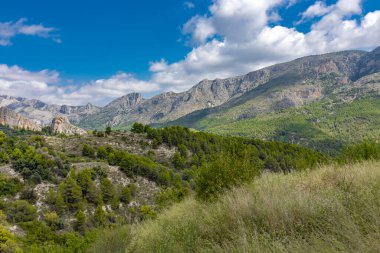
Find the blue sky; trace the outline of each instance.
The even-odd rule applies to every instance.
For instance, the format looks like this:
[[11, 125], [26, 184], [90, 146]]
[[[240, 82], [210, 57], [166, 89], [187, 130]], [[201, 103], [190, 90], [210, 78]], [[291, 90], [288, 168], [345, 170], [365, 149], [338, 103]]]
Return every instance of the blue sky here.
[[222, 78], [242, 74], [272, 64], [293, 59], [304, 55], [359, 48], [369, 50], [380, 44], [380, 0], [330, 0], [326, 1], [304, 0], [197, 0], [187, 1], [171, 0], [159, 1], [155, 0], [63, 1], [45, 1], [13, 0], [4, 2], [0, 11], [0, 93], [35, 98], [52, 103], [83, 104], [87, 102], [103, 105], [115, 98], [130, 92], [141, 92], [147, 97], [165, 91], [183, 91], [205, 78]]

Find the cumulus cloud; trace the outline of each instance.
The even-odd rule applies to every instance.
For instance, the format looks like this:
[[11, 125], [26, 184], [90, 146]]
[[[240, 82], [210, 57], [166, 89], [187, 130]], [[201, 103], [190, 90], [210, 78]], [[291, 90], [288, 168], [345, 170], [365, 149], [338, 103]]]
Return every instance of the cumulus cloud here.
[[58, 35], [54, 34], [56, 28], [46, 27], [41, 24], [32, 24], [30, 25], [26, 24], [27, 19], [23, 18], [15, 22], [0, 22], [0, 46], [8, 46], [12, 44], [11, 39], [17, 35], [21, 35], [36, 36], [46, 38], [52, 38], [55, 42], [61, 43]]
[[170, 63], [162, 60], [156, 63], [151, 63], [152, 80], [168, 90], [183, 91], [203, 79], [223, 78], [243, 74], [272, 64], [289, 60], [305, 55], [323, 53], [341, 50], [363, 48], [373, 48], [380, 45], [380, 11], [375, 11], [363, 14], [361, 6], [362, 0], [339, 0], [334, 4], [327, 6], [324, 2], [318, 1], [311, 5], [301, 14], [302, 22], [308, 19], [312, 22], [310, 31], [305, 33], [298, 31], [296, 27], [287, 27], [273, 24], [273, 17], [278, 15], [278, 8], [287, 8], [296, 1], [276, 0], [214, 0], [209, 9], [209, 14], [193, 16], [183, 27], [183, 32], [190, 35], [196, 46], [181, 61]]
[[137, 79], [131, 74], [120, 72], [107, 79], [100, 79], [78, 86], [67, 86], [59, 85], [60, 80], [58, 72], [54, 71], [44, 70], [37, 72], [33, 72], [25, 70], [17, 66], [9, 66], [2, 64], [0, 67], [0, 94], [4, 94], [19, 97], [36, 98], [45, 102], [57, 104], [80, 105], [90, 102], [99, 105], [103, 105], [112, 100], [131, 92], [140, 92], [144, 93], [158, 90], [159, 86], [155, 83], [142, 81]]
[[[334, 4], [327, 5], [321, 1], [316, 1], [299, 15], [300, 19], [310, 25], [310, 31], [301, 33], [296, 27], [286, 27], [275, 22], [283, 18], [278, 14], [280, 9], [296, 4], [297, 0], [213, 0], [208, 13], [196, 15], [183, 25], [183, 33], [190, 37], [193, 43], [193, 48], [182, 60], [175, 62], [169, 62], [164, 59], [150, 63], [151, 78], [147, 81], [139, 80], [129, 73], [119, 73], [107, 79], [96, 80], [79, 86], [59, 86], [59, 76], [57, 72], [45, 70], [38, 72], [30, 72], [17, 67], [9, 67], [3, 64], [0, 68], [0, 93], [32, 97], [36, 97], [48, 102], [74, 104], [82, 104], [88, 102], [99, 104], [104, 104], [115, 98], [130, 92], [138, 92], [149, 93], [165, 91], [184, 91], [203, 79], [224, 78], [244, 74], [269, 65], [294, 59], [302, 56], [351, 49], [370, 49], [380, 45], [380, 10], [364, 13], [361, 5], [363, 0], [337, 0]], [[13, 37], [0, 34], [0, 38]]]

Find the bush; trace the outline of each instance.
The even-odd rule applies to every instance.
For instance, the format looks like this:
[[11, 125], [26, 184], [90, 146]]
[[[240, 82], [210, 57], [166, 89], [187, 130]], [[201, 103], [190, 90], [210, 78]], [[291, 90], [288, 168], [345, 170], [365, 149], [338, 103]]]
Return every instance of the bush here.
[[19, 179], [15, 178], [8, 178], [2, 175], [0, 175], [0, 196], [8, 196], [6, 195], [12, 196], [14, 195], [22, 189], [22, 184]]
[[5, 227], [1, 226], [0, 227], [0, 252], [5, 253], [21, 253], [22, 251], [20, 247], [18, 246], [15, 238], [13, 234], [8, 231]]
[[212, 162], [207, 164], [201, 168], [196, 183], [197, 183], [196, 188], [197, 197], [204, 200], [214, 198], [226, 189], [230, 189], [232, 187], [251, 180], [260, 173], [261, 169], [257, 164], [261, 164], [252, 160], [248, 155], [241, 157], [232, 157], [227, 154], [220, 154]]
[[35, 220], [37, 217], [37, 209], [26, 201], [24, 200], [16, 200], [10, 204], [6, 211], [8, 220], [11, 222], [15, 222], [17, 223], [22, 222], [26, 222]]
[[137, 123], [134, 123], [131, 129], [131, 132], [136, 133], [144, 133], [144, 129], [145, 129], [143, 124], [139, 123], [135, 122]]
[[95, 152], [94, 148], [90, 147], [88, 144], [84, 144], [82, 150], [82, 155], [88, 157], [95, 158]]
[[44, 220], [47, 225], [53, 230], [55, 230], [53, 231], [61, 229], [65, 226], [64, 225], [62, 221], [56, 212], [49, 212], [44, 214]]
[[120, 201], [126, 204], [129, 204], [132, 199], [132, 196], [131, 191], [129, 187], [130, 186], [125, 186], [124, 188], [123, 186], [120, 197]]
[[372, 142], [364, 141], [364, 142], [357, 144], [348, 146], [343, 148], [342, 155], [338, 158], [338, 162], [342, 164], [353, 163], [354, 163], [366, 160], [379, 160], [380, 158], [380, 145]]

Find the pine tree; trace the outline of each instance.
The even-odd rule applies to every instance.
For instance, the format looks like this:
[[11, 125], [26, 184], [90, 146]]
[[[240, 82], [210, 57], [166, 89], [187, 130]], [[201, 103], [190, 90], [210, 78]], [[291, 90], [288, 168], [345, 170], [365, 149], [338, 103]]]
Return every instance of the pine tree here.
[[83, 211], [81, 210], [77, 212], [76, 216], [75, 229], [79, 232], [83, 234], [85, 231], [86, 216], [85, 215]]
[[113, 198], [115, 194], [115, 190], [114, 187], [109, 179], [106, 178], [101, 181], [101, 189], [103, 197], [104, 202], [106, 203], [110, 202]]
[[57, 195], [55, 201], [55, 207], [56, 211], [60, 214], [64, 213], [66, 206], [62, 195], [62, 191], [59, 189], [57, 193]]
[[96, 227], [100, 227], [105, 226], [106, 222], [106, 214], [101, 204], [99, 204], [96, 209], [93, 216], [93, 220], [94, 224]]

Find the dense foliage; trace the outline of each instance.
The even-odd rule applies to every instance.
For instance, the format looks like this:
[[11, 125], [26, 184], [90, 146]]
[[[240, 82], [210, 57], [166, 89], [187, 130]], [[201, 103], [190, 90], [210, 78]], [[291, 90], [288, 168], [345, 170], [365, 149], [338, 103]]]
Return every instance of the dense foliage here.
[[315, 102], [304, 106], [287, 108], [273, 112], [261, 114], [251, 110], [256, 106], [250, 102], [231, 108], [225, 111], [203, 117], [201, 113], [199, 114], [201, 118], [197, 118], [198, 113], [193, 117], [186, 117], [173, 123], [186, 126], [200, 130], [222, 135], [227, 135], [242, 136], [261, 139], [274, 140], [290, 143], [296, 143], [334, 155], [339, 155], [343, 146], [354, 144], [365, 139], [378, 142], [380, 134], [380, 101], [378, 97], [369, 96], [349, 102], [343, 100], [330, 98]]
[[173, 156], [173, 165], [177, 171], [181, 172], [184, 179], [190, 181], [194, 179], [197, 186], [196, 188], [198, 196], [204, 199], [215, 196], [222, 191], [240, 183], [249, 181], [265, 170], [286, 173], [295, 170], [304, 170], [327, 162], [328, 158], [324, 155], [311, 149], [299, 147], [299, 146], [277, 142], [268, 142], [236, 137], [224, 137], [202, 132], [194, 132], [187, 128], [181, 127], [173, 127], [160, 129], [156, 129], [136, 123], [133, 126], [132, 131], [145, 132], [148, 138], [152, 140], [152, 145], [156, 146], [164, 144], [177, 147], [178, 152]]

